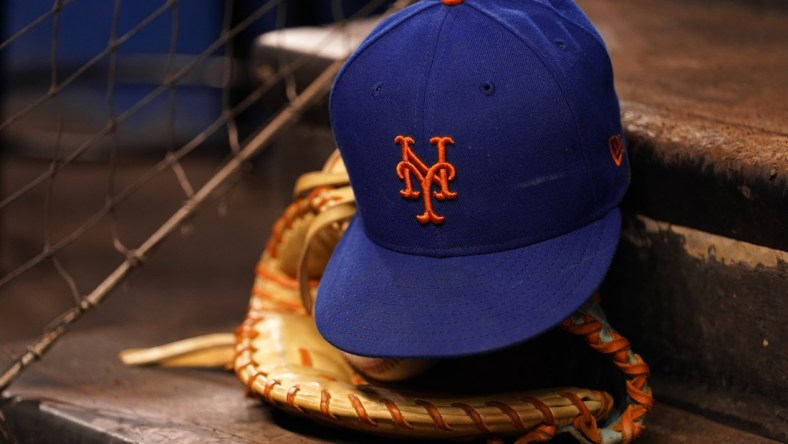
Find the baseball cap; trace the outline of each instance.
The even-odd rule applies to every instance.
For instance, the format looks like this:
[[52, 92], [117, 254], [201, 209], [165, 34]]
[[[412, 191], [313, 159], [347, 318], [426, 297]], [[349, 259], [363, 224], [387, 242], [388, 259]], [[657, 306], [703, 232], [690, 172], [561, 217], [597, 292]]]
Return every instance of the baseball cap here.
[[568, 0], [424, 0], [385, 19], [350, 57], [336, 78], [330, 98], [332, 129], [347, 168], [357, 204], [357, 212], [331, 258], [319, 285], [314, 318], [321, 335], [338, 348], [362, 356], [417, 358], [461, 356], [498, 350], [539, 335], [572, 314], [597, 290], [612, 261], [620, 231], [620, 213], [617, 207], [628, 185], [629, 173], [611, 64], [602, 38], [577, 6]]

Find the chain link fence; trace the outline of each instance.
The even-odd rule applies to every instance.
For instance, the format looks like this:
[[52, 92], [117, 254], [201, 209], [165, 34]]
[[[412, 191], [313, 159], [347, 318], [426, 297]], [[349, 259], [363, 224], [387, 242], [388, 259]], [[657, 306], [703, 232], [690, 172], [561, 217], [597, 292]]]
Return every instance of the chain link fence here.
[[[25, 316], [24, 310], [35, 311], [37, 302], [63, 307], [60, 315], [36, 329], [41, 335], [0, 365], [0, 390], [7, 388], [28, 365], [41, 358], [72, 324], [100, 305], [135, 269], [143, 270], [158, 246], [170, 236], [189, 228], [189, 219], [208, 201], [222, 200], [246, 164], [263, 149], [282, 128], [295, 121], [326, 94], [342, 60], [368, 29], [370, 22], [359, 19], [383, 13], [387, 7], [401, 7], [408, 2], [329, 0], [312, 1], [126, 0], [57, 0], [47, 2], [5, 1], [0, 39], [0, 141], [2, 148], [0, 166], [0, 324]], [[75, 262], [87, 237], [102, 239], [105, 253], [93, 266], [103, 271], [99, 280], [85, 278], [79, 270], [90, 258]], [[165, 187], [172, 198], [166, 214], [147, 210], [134, 200], [151, 187]], [[198, 156], [212, 163], [215, 173], [205, 178], [189, 173], [189, 160]], [[28, 294], [40, 279], [57, 279], [53, 295]], [[298, 42], [281, 29], [305, 25], [319, 26], [320, 32], [301, 35]], [[81, 165], [88, 164], [103, 177], [80, 186]], [[143, 227], [145, 236], [129, 235], [128, 226]], [[21, 240], [19, 226], [28, 236]]]

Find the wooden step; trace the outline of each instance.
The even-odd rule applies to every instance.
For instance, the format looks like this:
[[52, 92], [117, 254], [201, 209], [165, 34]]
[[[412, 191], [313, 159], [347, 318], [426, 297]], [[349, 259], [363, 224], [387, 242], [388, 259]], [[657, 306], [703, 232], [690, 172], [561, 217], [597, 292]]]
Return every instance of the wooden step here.
[[[157, 343], [174, 334], [167, 324], [140, 324], [121, 328], [105, 328], [67, 336], [47, 358], [46, 364], [33, 367], [0, 398], [0, 443], [30, 444], [39, 443], [75, 444], [80, 443], [159, 443], [168, 442], [191, 443], [237, 442], [262, 444], [277, 443], [335, 443], [358, 444], [374, 442], [383, 444], [401, 442], [319, 425], [307, 419], [284, 413], [259, 401], [243, 397], [244, 387], [233, 374], [221, 370], [134, 368], [122, 366], [116, 354], [124, 348]], [[648, 432], [640, 442], [645, 444], [668, 443], [719, 444], [772, 444], [778, 442], [733, 428], [697, 415], [664, 404], [656, 407], [649, 417]], [[198, 326], [180, 329], [183, 334], [199, 332]], [[408, 441], [417, 444], [437, 444], [444, 441]], [[557, 442], [572, 443], [573, 439], [562, 439]], [[0, 357], [9, 350], [0, 348]]]
[[788, 129], [788, 69], [788, 15], [785, 10], [755, 4], [663, 1], [641, 0], [626, 2], [598, 0], [579, 2], [605, 35], [615, 67], [632, 167], [632, 184], [623, 206], [627, 210], [623, 238], [604, 290], [607, 313], [651, 365], [657, 377], [654, 394], [658, 399], [782, 441], [788, 440], [788, 351], [788, 325], [784, 320], [788, 314]]

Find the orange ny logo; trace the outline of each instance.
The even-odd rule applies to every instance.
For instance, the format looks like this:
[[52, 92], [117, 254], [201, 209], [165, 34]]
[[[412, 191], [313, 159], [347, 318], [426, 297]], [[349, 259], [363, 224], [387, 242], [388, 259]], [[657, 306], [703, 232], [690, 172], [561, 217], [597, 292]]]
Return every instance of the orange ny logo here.
[[[423, 226], [428, 223], [441, 224], [445, 218], [434, 212], [432, 196], [439, 200], [453, 199], [457, 198], [457, 193], [449, 190], [449, 182], [455, 178], [456, 172], [455, 167], [446, 161], [446, 150], [447, 144], [454, 144], [452, 137], [433, 137], [429, 144], [437, 146], [438, 162], [429, 167], [413, 152], [412, 147], [415, 143], [413, 138], [401, 135], [396, 137], [394, 142], [400, 145], [402, 152], [402, 160], [396, 167], [397, 176], [404, 181], [405, 187], [399, 194], [406, 199], [417, 199], [421, 196], [424, 202], [424, 213], [415, 217]], [[415, 178], [418, 182], [422, 191], [414, 190], [412, 179]], [[440, 189], [439, 191], [432, 191], [433, 185], [437, 185]]]

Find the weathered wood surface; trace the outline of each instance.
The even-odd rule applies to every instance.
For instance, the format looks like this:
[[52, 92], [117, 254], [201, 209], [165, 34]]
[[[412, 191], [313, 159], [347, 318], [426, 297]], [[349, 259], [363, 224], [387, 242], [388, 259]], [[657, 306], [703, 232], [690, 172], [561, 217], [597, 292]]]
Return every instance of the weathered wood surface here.
[[[47, 358], [46, 364], [34, 367], [0, 399], [0, 442], [17, 443], [159, 443], [168, 442], [191, 443], [343, 443], [395, 442], [375, 437], [317, 425], [305, 419], [287, 415], [263, 403], [243, 396], [244, 388], [233, 374], [220, 370], [124, 367], [117, 359], [117, 353], [124, 348], [152, 344], [190, 334], [205, 332], [197, 326], [179, 326], [177, 332], [164, 323], [98, 329], [67, 336]], [[650, 431], [640, 442], [646, 444], [683, 442], [701, 444], [773, 443], [773, 441], [746, 433], [680, 410], [662, 405], [656, 408], [649, 419]], [[422, 441], [436, 444], [440, 441]], [[557, 442], [574, 442], [568, 439]]]
[[784, 343], [788, 335], [786, 292], [788, 288], [788, 253], [630, 214], [625, 217], [624, 234], [603, 291], [611, 322], [624, 333], [647, 360], [655, 373], [666, 379], [663, 399], [736, 422], [740, 426], [788, 441], [788, 350]]
[[2, 411], [5, 417], [4, 427], [11, 443], [71, 443], [94, 442], [150, 443], [179, 442], [188, 443], [365, 442], [363, 438], [347, 435], [330, 429], [322, 430], [305, 421], [292, 418], [244, 396], [244, 387], [233, 374], [222, 370], [146, 368], [128, 368], [119, 363], [116, 355], [122, 348], [155, 344], [163, 338], [175, 338], [179, 335], [197, 332], [199, 328], [179, 328], [179, 332], [170, 332], [164, 323], [157, 326], [142, 325], [120, 328], [97, 329], [85, 334], [75, 334], [67, 338], [47, 358], [47, 365], [36, 366], [8, 391], [2, 402]]
[[610, 316], [663, 379], [664, 400], [788, 441], [788, 350], [785, 346], [788, 311], [788, 96], [788, 15], [784, 2], [635, 1], [581, 0], [580, 4], [606, 37], [614, 65], [632, 165], [632, 183], [623, 206], [628, 212], [622, 241], [604, 292]]
[[788, 50], [788, 11], [777, 3], [723, 2], [580, 0], [580, 4], [604, 35], [613, 61], [632, 161], [633, 181], [625, 206], [651, 217], [754, 243], [788, 251]]

